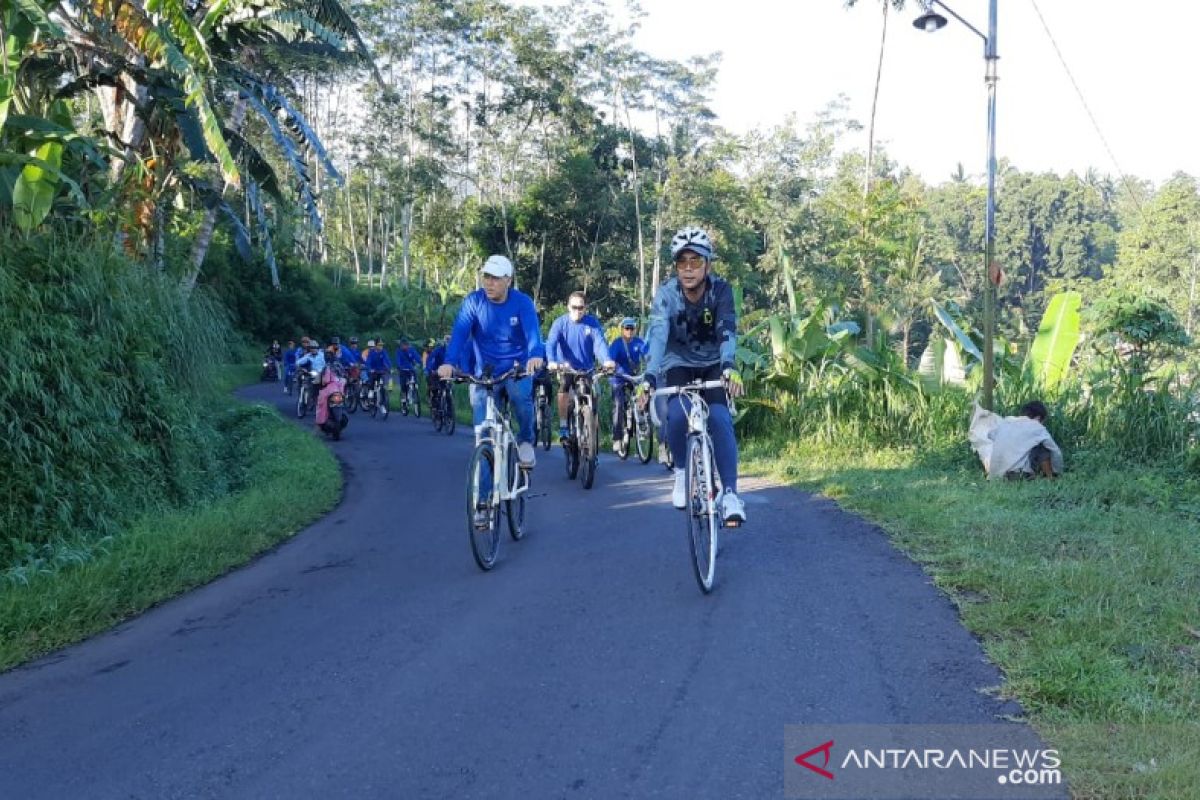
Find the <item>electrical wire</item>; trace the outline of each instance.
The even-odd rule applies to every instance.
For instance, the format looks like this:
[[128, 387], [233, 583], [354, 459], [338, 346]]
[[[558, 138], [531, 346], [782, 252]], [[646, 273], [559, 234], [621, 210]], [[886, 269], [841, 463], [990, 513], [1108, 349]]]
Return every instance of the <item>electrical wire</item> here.
[[1094, 130], [1112, 162], [1120, 178], [1122, 183], [1140, 216], [1145, 219], [1141, 203], [1132, 186], [1129, 178], [1122, 168], [1089, 105], [1064, 56], [1056, 41], [1036, 0], [1030, 0], [1034, 10], [1039, 19], [1046, 34], [1092, 125]]

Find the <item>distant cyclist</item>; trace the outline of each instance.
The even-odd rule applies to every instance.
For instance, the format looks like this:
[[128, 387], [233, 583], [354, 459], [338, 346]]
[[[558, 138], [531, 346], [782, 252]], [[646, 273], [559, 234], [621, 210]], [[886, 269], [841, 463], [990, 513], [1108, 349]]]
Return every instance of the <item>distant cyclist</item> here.
[[[587, 305], [585, 295], [577, 290], [568, 297], [568, 312], [555, 320], [550, 329], [546, 344], [548, 368], [552, 371], [563, 365], [582, 371], [591, 370], [598, 361], [609, 370], [615, 366], [610, 356], [600, 323], [595, 317], [586, 313]], [[568, 413], [569, 393], [575, 381], [575, 376], [568, 375], [563, 377], [559, 390], [557, 405], [560, 423], [559, 438], [565, 441], [568, 437]]]
[[400, 396], [404, 396], [410, 382], [416, 380], [416, 373], [421, 367], [421, 355], [417, 349], [413, 347], [406, 337], [402, 337], [396, 341], [397, 346], [394, 356], [394, 366], [397, 371]]
[[635, 335], [637, 323], [633, 317], [626, 317], [621, 322], [620, 335], [614, 338], [609, 347], [610, 358], [616, 365], [616, 375], [610, 380], [614, 401], [612, 437], [614, 451], [619, 451], [620, 441], [624, 435], [624, 426], [626, 407], [630, 397], [630, 382], [617, 376], [623, 375], [632, 376], [640, 373], [646, 357], [646, 346], [645, 341]]
[[[522, 368], [517, 377], [510, 377], [503, 385], [518, 423], [518, 454], [522, 466], [532, 467], [536, 460], [533, 444], [534, 431], [531, 378], [526, 374], [538, 371], [544, 363], [545, 347], [541, 336], [538, 316], [532, 298], [511, 287], [514, 271], [511, 261], [502, 255], [492, 255], [484, 263], [481, 276], [482, 286], [464, 299], [454, 324], [443, 364], [436, 369], [440, 378], [452, 378], [458, 365], [467, 361], [466, 351], [473, 351], [476, 375], [486, 370], [497, 376], [507, 372], [517, 363]], [[486, 394], [480, 387], [472, 385], [471, 398], [477, 435], [486, 413]]]
[[[679, 386], [698, 379], [705, 381], [723, 379], [729, 395], [737, 398], [744, 392], [742, 379], [735, 367], [737, 320], [731, 285], [710, 271], [715, 249], [705, 229], [690, 226], [679, 231], [670, 243], [676, 274], [655, 293], [648, 333], [649, 360], [646, 379], [653, 386], [659, 376], [665, 386]], [[742, 523], [747, 519], [744, 504], [737, 494], [738, 450], [725, 389], [704, 392], [710, 413], [708, 422], [717, 469], [724, 489], [720, 503], [724, 520]], [[686, 457], [687, 411], [680, 396], [673, 396], [668, 400], [667, 437], [676, 466], [672, 501], [675, 508], [686, 508], [686, 474], [683, 467]]]

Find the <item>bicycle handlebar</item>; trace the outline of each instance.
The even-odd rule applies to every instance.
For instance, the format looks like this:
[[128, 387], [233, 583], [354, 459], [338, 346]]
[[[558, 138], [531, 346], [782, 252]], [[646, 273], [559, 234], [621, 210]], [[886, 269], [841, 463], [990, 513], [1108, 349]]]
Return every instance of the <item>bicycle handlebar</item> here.
[[717, 380], [701, 381], [693, 381], [689, 383], [678, 386], [665, 387], [660, 389], [656, 389], [654, 393], [657, 396], [669, 396], [679, 394], [689, 390], [698, 391], [727, 388], [726, 383], [722, 378]]
[[566, 376], [575, 376], [591, 378], [609, 372], [603, 366], [595, 367], [588, 370], [578, 370], [569, 366], [563, 365], [559, 365], [554, 371]]
[[452, 380], [456, 382], [463, 382], [486, 387], [491, 387], [504, 382], [513, 377], [519, 377], [522, 373], [522, 367], [518, 365], [517, 364], [501, 375], [490, 378], [477, 377], [466, 373], [458, 373]]

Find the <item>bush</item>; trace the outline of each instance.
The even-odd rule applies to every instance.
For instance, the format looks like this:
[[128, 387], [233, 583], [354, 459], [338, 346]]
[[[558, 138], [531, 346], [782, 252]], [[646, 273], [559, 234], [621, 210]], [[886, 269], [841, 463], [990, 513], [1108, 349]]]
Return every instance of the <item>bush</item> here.
[[0, 472], [0, 564], [10, 563], [18, 551], [64, 539], [77, 539], [81, 530], [100, 538], [137, 515], [156, 508], [182, 506], [225, 493], [228, 476], [219, 466], [223, 439], [201, 398], [211, 381], [213, 365], [226, 361], [235, 338], [228, 313], [203, 289], [185, 299], [176, 282], [132, 264], [101, 239], [88, 240], [53, 231], [24, 239], [0, 231], [0, 338], [9, 347], [5, 370], [0, 371], [0, 421], [5, 469]]

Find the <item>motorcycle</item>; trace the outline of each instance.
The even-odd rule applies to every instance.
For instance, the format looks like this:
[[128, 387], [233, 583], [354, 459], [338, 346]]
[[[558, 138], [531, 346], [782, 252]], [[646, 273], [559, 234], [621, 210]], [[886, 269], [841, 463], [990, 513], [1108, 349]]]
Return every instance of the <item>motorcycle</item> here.
[[319, 393], [316, 420], [317, 424], [325, 434], [336, 440], [340, 440], [343, 431], [348, 424], [349, 416], [345, 406], [346, 401], [345, 380], [331, 369], [327, 368], [325, 372], [325, 382]]
[[263, 359], [262, 372], [260, 378], [261, 381], [277, 382], [279, 378], [278, 364], [274, 359], [269, 356]]

